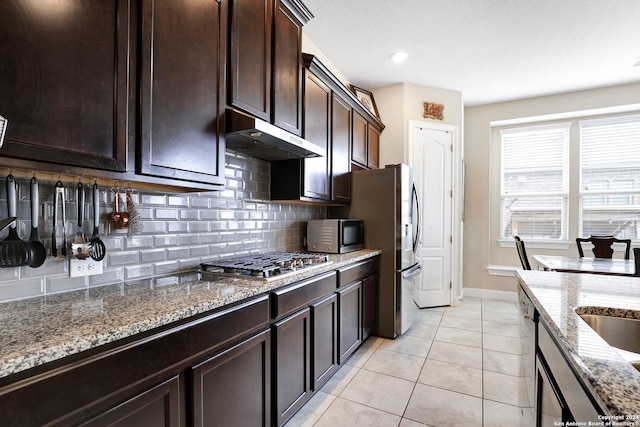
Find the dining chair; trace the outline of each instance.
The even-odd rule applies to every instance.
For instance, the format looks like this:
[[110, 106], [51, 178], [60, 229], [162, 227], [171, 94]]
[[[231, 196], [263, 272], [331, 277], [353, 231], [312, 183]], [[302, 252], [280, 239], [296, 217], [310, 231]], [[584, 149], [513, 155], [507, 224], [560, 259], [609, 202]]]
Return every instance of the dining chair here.
[[522, 266], [524, 270], [531, 270], [531, 267], [527, 256], [524, 242], [522, 241], [520, 237], [516, 235], [514, 238], [517, 250]]
[[634, 276], [640, 276], [640, 248], [633, 248], [634, 260], [635, 269], [634, 272]]
[[624, 259], [630, 259], [630, 255], [631, 239], [618, 239], [613, 236], [593, 236], [593, 235], [587, 238], [576, 238], [579, 256], [584, 258], [584, 254], [582, 246], [583, 243], [590, 243], [594, 246], [592, 250], [595, 258], [612, 258], [614, 250], [611, 246], [615, 243], [624, 243], [626, 246]]

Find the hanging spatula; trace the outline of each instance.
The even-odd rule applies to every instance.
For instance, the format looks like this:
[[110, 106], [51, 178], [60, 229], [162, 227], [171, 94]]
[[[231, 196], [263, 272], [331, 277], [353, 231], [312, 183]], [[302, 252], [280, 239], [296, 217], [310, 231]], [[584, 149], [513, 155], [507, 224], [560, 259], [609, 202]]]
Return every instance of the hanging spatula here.
[[[14, 222], [10, 227], [8, 236], [0, 244], [0, 267], [15, 267], [28, 265], [30, 261], [30, 253], [27, 243], [21, 240], [17, 232], [17, 227]], [[7, 204], [9, 217], [15, 217], [17, 210], [17, 191], [15, 178], [10, 174], [7, 178], [6, 182], [7, 190]]]

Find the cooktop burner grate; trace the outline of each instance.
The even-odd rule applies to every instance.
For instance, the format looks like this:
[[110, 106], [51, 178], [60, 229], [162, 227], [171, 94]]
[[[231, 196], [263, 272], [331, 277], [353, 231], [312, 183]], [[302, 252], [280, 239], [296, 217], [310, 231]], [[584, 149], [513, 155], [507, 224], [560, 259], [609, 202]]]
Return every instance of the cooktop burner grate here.
[[270, 253], [245, 256], [202, 263], [200, 273], [208, 273], [215, 276], [241, 277], [245, 278], [268, 279], [282, 278], [286, 274], [292, 274], [301, 270], [317, 267], [331, 263], [326, 255], [314, 253], [294, 252], [274, 252]]

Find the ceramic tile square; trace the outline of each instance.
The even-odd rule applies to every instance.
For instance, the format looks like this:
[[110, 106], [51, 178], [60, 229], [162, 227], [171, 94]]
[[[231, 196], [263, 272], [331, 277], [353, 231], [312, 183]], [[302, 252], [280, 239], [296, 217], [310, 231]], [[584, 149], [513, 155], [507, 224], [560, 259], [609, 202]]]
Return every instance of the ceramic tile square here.
[[517, 325], [513, 325], [496, 321], [491, 321], [483, 320], [482, 324], [483, 332], [489, 334], [507, 336], [516, 338], [522, 336], [521, 328], [524, 328], [524, 326]]
[[498, 335], [494, 335], [485, 333], [483, 336], [483, 348], [500, 352], [515, 354], [522, 354], [523, 350], [523, 343], [521, 338], [516, 338]]
[[432, 341], [430, 340], [405, 334], [400, 336], [393, 340], [385, 340], [380, 344], [380, 348], [386, 350], [409, 354], [425, 358], [429, 351]]
[[449, 328], [453, 328], [470, 331], [478, 332], [482, 332], [482, 323], [480, 319], [470, 319], [468, 318], [449, 316], [450, 315], [443, 317], [440, 326]]
[[331, 395], [338, 396], [344, 389], [353, 378], [359, 370], [359, 368], [354, 366], [345, 364], [341, 366], [335, 374], [326, 382], [320, 390], [324, 392]]
[[475, 426], [482, 427], [482, 399], [476, 397], [437, 388], [421, 384], [417, 384], [404, 415], [404, 417], [414, 421], [421, 422], [432, 426], [445, 427], [457, 427], [461, 426], [470, 427]]
[[411, 336], [418, 337], [431, 340], [434, 338], [438, 328], [438, 326], [425, 323], [416, 323], [405, 333]]
[[374, 353], [380, 345], [384, 340], [383, 338], [375, 337], [371, 337], [365, 341], [352, 355], [345, 363], [352, 366], [359, 368], [363, 366], [366, 362]]
[[482, 370], [480, 369], [457, 365], [430, 359], [426, 360], [417, 382], [443, 389], [466, 394], [478, 397], [482, 397]]
[[528, 406], [528, 398], [524, 381], [524, 377], [519, 377], [488, 371], [483, 371], [483, 398], [490, 400], [516, 406]]
[[444, 310], [440, 311], [436, 311], [433, 309], [428, 309], [428, 311], [421, 311], [419, 317], [415, 320], [420, 323], [438, 326], [443, 316]]
[[478, 348], [443, 342], [438, 341], [434, 341], [427, 357], [430, 359], [442, 361], [459, 365], [468, 366], [473, 368], [482, 369], [482, 349]]
[[481, 309], [473, 307], [467, 308], [463, 306], [457, 307], [450, 307], [445, 310], [443, 318], [448, 316], [459, 317], [470, 319], [481, 319]]
[[490, 300], [482, 300], [482, 307], [483, 311], [487, 311], [496, 312], [507, 314], [516, 315], [519, 313], [516, 303], [512, 301]]
[[363, 368], [372, 371], [412, 381], [416, 381], [422, 368], [425, 358], [414, 356], [408, 354], [378, 349], [364, 365]]
[[485, 426], [503, 426], [526, 427], [533, 427], [535, 424], [530, 408], [523, 408], [492, 401], [484, 399], [483, 404], [483, 420]]
[[443, 327], [445, 326], [440, 326], [434, 339], [436, 341], [441, 341], [473, 347], [482, 348], [482, 333], [472, 331]]
[[[391, 414], [354, 402], [339, 398], [337, 398], [329, 407], [314, 426], [317, 427], [352, 427], [355, 425], [374, 427], [397, 427], [400, 422], [401, 417]], [[357, 420], [357, 424], [354, 424], [354, 420]]]
[[323, 392], [319, 391], [283, 426], [288, 427], [309, 427], [313, 426], [336, 398], [336, 397]]
[[483, 370], [490, 371], [515, 376], [520, 376], [522, 371], [522, 356], [514, 354], [498, 352], [485, 349], [483, 352]]
[[414, 382], [401, 379], [378, 373], [362, 369], [355, 376], [340, 395], [341, 398], [360, 403], [390, 413], [401, 416], [404, 412], [414, 387]]
[[492, 321], [496, 321], [502, 323], [510, 324], [515, 325], [519, 325], [523, 323], [523, 320], [520, 314], [509, 314], [497, 312], [487, 311], [483, 311], [482, 316], [482, 320]]
[[408, 418], [403, 418], [400, 423], [399, 427], [422, 427], [426, 426], [426, 424], [407, 419]]

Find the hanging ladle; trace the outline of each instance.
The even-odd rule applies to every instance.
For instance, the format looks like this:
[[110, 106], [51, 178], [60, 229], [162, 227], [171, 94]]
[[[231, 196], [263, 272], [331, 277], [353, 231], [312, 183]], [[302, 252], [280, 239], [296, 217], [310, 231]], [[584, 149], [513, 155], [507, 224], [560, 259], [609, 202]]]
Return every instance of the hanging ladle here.
[[99, 237], [99, 192], [97, 183], [94, 183], [93, 188], [93, 204], [94, 214], [93, 216], [94, 220], [94, 224], [93, 233], [90, 242], [90, 257], [96, 261], [100, 261], [104, 259], [106, 252], [106, 248], [104, 243]]
[[32, 225], [31, 232], [28, 242], [27, 242], [30, 254], [29, 266], [33, 268], [40, 267], [44, 262], [47, 256], [46, 248], [39, 238], [38, 228], [39, 218], [39, 186], [38, 181], [34, 176], [31, 180], [31, 197], [30, 201], [31, 207], [31, 221]]

